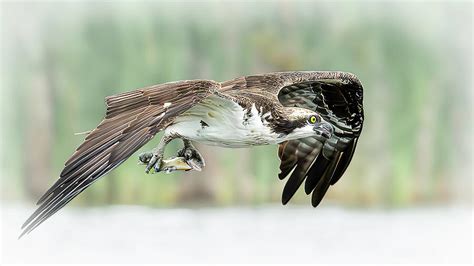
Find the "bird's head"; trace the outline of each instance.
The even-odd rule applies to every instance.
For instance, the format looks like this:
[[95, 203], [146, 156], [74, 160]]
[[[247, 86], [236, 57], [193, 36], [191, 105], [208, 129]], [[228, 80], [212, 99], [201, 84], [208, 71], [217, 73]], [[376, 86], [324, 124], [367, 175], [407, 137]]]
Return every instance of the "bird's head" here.
[[317, 136], [322, 137], [328, 139], [333, 135], [334, 129], [332, 125], [324, 120], [322, 116], [317, 113], [307, 109], [299, 108], [291, 108], [294, 109], [289, 115], [293, 125], [294, 129], [288, 134], [288, 138], [300, 138], [312, 136]]

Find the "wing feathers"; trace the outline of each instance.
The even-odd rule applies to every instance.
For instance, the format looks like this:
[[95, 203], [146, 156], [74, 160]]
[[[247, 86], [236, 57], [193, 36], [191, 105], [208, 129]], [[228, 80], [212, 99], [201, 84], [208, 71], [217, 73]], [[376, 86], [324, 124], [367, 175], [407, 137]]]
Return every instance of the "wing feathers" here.
[[86, 160], [90, 157], [106, 148], [116, 142], [120, 137], [123, 131], [127, 128], [127, 124], [124, 124], [108, 131], [100, 130], [90, 133], [91, 137], [83, 144], [82, 144], [65, 164], [65, 167], [59, 176], [64, 176], [73, 168], [80, 164]]
[[354, 154], [358, 139], [356, 138], [351, 142], [349, 147], [343, 152], [339, 161], [336, 167], [335, 171], [331, 180], [330, 184], [333, 185], [341, 178], [348, 166]]
[[327, 159], [321, 154], [320, 154], [309, 171], [308, 176], [305, 182], [305, 193], [309, 195], [314, 189], [321, 179], [321, 178], [325, 172], [330, 161]]
[[298, 189], [304, 180], [306, 176], [308, 170], [312, 163], [314, 159], [318, 154], [319, 150], [315, 149], [310, 151], [306, 156], [301, 158], [297, 163], [297, 165], [287, 182], [284, 188], [282, 196], [282, 202], [284, 205], [291, 199]]
[[209, 95], [218, 88], [220, 84], [210, 81], [197, 80], [163, 84], [131, 92], [124, 93], [106, 98], [107, 111], [104, 120], [86, 137], [84, 142], [78, 147], [73, 155], [67, 160], [58, 180], [38, 201], [39, 207], [27, 220], [22, 226], [24, 230], [22, 235], [34, 229], [102, 176], [114, 169], [152, 138], [158, 132], [169, 124], [172, 119]]
[[[45, 194], [46, 197], [44, 202], [41, 205], [27, 220], [23, 225], [21, 229], [25, 228], [25, 231], [23, 233], [30, 231], [40, 224], [54, 213], [50, 211], [63, 200], [66, 200], [66, 197], [79, 187], [78, 184], [82, 184], [90, 179], [85, 178], [81, 178], [71, 182], [58, 185], [57, 186], [58, 182], [52, 187], [56, 187], [50, 192], [52, 193]], [[88, 176], [103, 170], [107, 166], [106, 162], [108, 158], [109, 154], [104, 152], [92, 166], [87, 169], [80, 177]], [[109, 152], [113, 147], [113, 146], [108, 149]]]
[[[222, 92], [251, 88], [262, 91], [262, 95], [278, 98], [282, 105], [307, 108], [315, 111], [334, 126], [335, 131], [332, 137], [327, 140], [313, 137], [288, 141], [280, 144], [278, 154], [281, 160], [279, 179], [290, 175], [283, 191], [282, 202], [286, 204], [305, 180], [305, 193], [312, 193], [312, 205], [317, 207], [330, 185], [336, 183], [343, 174], [351, 160], [363, 125], [362, 86], [359, 80], [352, 74], [340, 72], [285, 72], [243, 77], [225, 83]], [[209, 95], [217, 92], [221, 87], [220, 83], [206, 80], [195, 80], [162, 84], [106, 97], [107, 110], [104, 120], [90, 133], [86, 136], [84, 143], [79, 146], [74, 154], [67, 160], [58, 180], [38, 201], [39, 207], [22, 226], [24, 235], [34, 229], [102, 176], [113, 170], [153, 137], [158, 132], [172, 122], [173, 118], [185, 111]]]
[[284, 179], [296, 166], [297, 161], [298, 163], [298, 158], [295, 154], [299, 143], [297, 142], [291, 141], [287, 141], [279, 145], [279, 156], [281, 161], [280, 168], [279, 179]]
[[326, 193], [330, 185], [330, 182], [335, 170], [339, 158], [335, 158], [331, 163], [326, 169], [320, 180], [316, 186], [313, 192], [311, 202], [313, 207], [317, 207]]
[[132, 154], [136, 151], [152, 138], [154, 135], [149, 134], [148, 129], [143, 129], [130, 136], [125, 140], [120, 142], [120, 144], [117, 148], [112, 151], [110, 158], [111, 161], [122, 161], [128, 158]]
[[[324, 196], [329, 186], [336, 183], [346, 170], [352, 158], [361, 131], [364, 118], [362, 104], [363, 91], [361, 83], [353, 74], [341, 72], [283, 72], [250, 77], [254, 86], [266, 87], [266, 89], [275, 93], [283, 106], [304, 108], [313, 110], [321, 115], [324, 120], [332, 124], [334, 128], [334, 135], [329, 139], [324, 139], [306, 138], [288, 141], [279, 146], [279, 156], [281, 161], [279, 178], [282, 179], [291, 174], [283, 191], [282, 200], [284, 204], [292, 197], [300, 185], [306, 179], [304, 189], [307, 194], [312, 193], [312, 205], [316, 207]], [[299, 145], [303, 142], [307, 145]], [[313, 143], [307, 140], [312, 139]], [[315, 155], [311, 150], [316, 151]]]

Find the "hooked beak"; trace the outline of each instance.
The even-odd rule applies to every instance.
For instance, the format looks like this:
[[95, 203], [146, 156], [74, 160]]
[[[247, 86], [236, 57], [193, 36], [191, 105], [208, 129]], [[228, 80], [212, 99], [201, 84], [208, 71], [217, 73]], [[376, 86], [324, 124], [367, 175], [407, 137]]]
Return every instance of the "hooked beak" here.
[[326, 122], [319, 122], [321, 123], [317, 123], [314, 127], [313, 130], [316, 132], [317, 136], [321, 136], [327, 139], [331, 138], [334, 130], [332, 125]]

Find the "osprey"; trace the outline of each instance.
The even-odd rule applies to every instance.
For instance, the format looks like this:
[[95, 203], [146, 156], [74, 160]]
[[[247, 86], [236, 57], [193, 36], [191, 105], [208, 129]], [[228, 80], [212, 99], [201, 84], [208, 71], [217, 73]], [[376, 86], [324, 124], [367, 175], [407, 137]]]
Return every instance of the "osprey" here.
[[[152, 151], [139, 155], [139, 160], [146, 165], [145, 172], [185, 170], [201, 170], [205, 164], [201, 155], [193, 145], [193, 141], [224, 147], [244, 147], [273, 144], [279, 145], [278, 155], [281, 160], [279, 178], [289, 177], [283, 189], [282, 203], [286, 204], [305, 180], [304, 191], [308, 194], [312, 193], [311, 202], [314, 207], [319, 204], [329, 187], [337, 182], [350, 163], [363, 126], [363, 87], [355, 75], [343, 72], [309, 72], [281, 72], [241, 77], [221, 83], [209, 80], [191, 80], [166, 83], [106, 97], [107, 112], [103, 121], [89, 133], [83, 142], [66, 162], [58, 180], [38, 201], [39, 207], [22, 226], [23, 234], [30, 232], [97, 180], [118, 166], [163, 129], [164, 134], [157, 147]], [[166, 146], [172, 139], [182, 139], [184, 147], [177, 152], [178, 158], [164, 161], [163, 155]]]

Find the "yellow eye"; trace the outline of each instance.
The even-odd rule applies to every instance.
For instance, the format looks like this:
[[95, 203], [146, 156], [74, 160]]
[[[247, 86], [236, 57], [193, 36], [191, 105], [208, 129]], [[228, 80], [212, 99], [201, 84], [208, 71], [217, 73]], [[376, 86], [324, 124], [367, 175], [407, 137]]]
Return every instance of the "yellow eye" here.
[[317, 119], [316, 116], [311, 116], [309, 120], [310, 123], [312, 124], [316, 123]]

